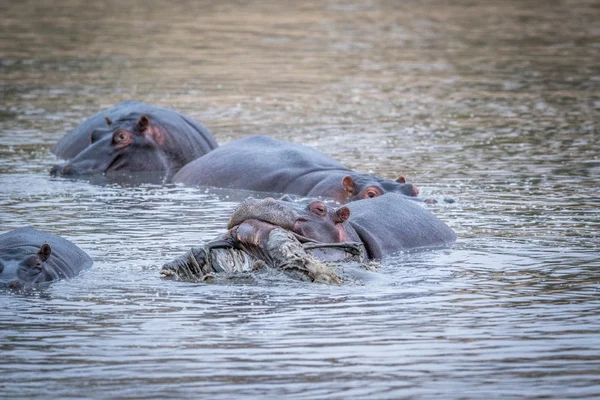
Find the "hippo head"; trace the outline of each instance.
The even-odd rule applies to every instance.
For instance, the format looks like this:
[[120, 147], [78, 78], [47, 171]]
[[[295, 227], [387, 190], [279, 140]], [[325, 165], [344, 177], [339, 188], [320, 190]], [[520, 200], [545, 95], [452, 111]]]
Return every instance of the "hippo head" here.
[[346, 207], [341, 207], [337, 210], [327, 207], [322, 201], [314, 200], [307, 202], [295, 202], [285, 196], [278, 200], [271, 198], [260, 200], [250, 198], [241, 203], [235, 210], [228, 223], [228, 230], [249, 220], [255, 220], [293, 232], [301, 240], [307, 240], [328, 243], [351, 242], [358, 241], [357, 237], [345, 222], [350, 217], [350, 210]]
[[73, 176], [82, 175], [137, 172], [148, 171], [169, 171], [170, 167], [164, 152], [166, 137], [164, 130], [160, 125], [153, 123], [147, 115], [136, 114], [123, 117], [113, 123], [110, 119], [106, 118], [107, 129], [95, 129], [90, 134], [90, 145], [82, 151], [75, 157], [64, 164], [54, 166], [51, 171], [52, 175]]
[[55, 279], [55, 275], [54, 270], [48, 261], [52, 254], [52, 250], [49, 244], [45, 243], [36, 251], [34, 249], [30, 254], [23, 257], [22, 253], [16, 254], [10, 258], [5, 258], [0, 261], [0, 284], [16, 289], [26, 285], [33, 285]]
[[402, 175], [395, 181], [376, 177], [371, 175], [357, 174], [353, 176], [348, 175], [344, 177], [341, 183], [346, 193], [347, 201], [352, 201], [370, 198], [374, 198], [390, 192], [397, 193], [413, 197], [419, 195], [419, 190], [417, 186], [412, 184], [407, 184], [405, 179]]

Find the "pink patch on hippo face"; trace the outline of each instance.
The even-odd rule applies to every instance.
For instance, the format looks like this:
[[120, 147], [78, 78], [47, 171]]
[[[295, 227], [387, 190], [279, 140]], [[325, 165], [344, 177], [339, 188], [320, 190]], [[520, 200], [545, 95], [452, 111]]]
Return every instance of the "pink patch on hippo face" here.
[[339, 236], [339, 241], [340, 243], [345, 242], [351, 242], [355, 241], [355, 238], [350, 237], [350, 236], [345, 228], [345, 227], [344, 223], [338, 223], [340, 224], [335, 224], [336, 229], [338, 230]]
[[146, 135], [150, 135], [153, 139], [156, 144], [161, 147], [164, 145], [165, 139], [163, 132], [158, 128], [154, 126], [149, 126], [146, 131]]

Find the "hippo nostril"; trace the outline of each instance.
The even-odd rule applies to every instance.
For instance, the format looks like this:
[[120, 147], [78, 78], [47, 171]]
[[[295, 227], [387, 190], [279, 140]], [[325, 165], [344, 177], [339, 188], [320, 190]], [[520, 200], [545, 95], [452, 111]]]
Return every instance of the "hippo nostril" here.
[[53, 166], [50, 172], [51, 175], [54, 176], [62, 175], [66, 175], [71, 173], [73, 169], [72, 165], [68, 164], [66, 165], [57, 165]]
[[17, 280], [12, 280], [14, 281], [10, 281], [7, 286], [11, 289], [19, 289], [22, 287], [22, 283], [21, 282]]
[[419, 189], [416, 185], [412, 185], [412, 196], [416, 196], [415, 197], [419, 195]]
[[50, 173], [53, 177], [54, 176], [58, 175], [61, 169], [61, 166], [59, 165], [55, 165], [51, 168]]

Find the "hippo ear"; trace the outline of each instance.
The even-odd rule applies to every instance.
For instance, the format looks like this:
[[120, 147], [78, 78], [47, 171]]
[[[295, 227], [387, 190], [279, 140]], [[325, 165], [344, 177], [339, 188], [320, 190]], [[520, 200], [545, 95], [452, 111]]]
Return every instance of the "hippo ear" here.
[[51, 246], [46, 243], [44, 243], [41, 247], [37, 254], [43, 260], [41, 261], [45, 261], [50, 257], [51, 253]]
[[293, 199], [288, 195], [286, 194], [284, 195], [280, 198], [279, 199], [280, 201], [293, 202]]
[[110, 126], [112, 124], [112, 120], [107, 116], [105, 116], [105, 120], [108, 126]]
[[401, 184], [405, 184], [406, 182], [406, 181], [405, 177], [401, 175], [396, 181], [397, 182]]
[[344, 206], [336, 210], [336, 218], [335, 223], [342, 223], [346, 221], [350, 216], [350, 210], [349, 208]]
[[137, 127], [138, 133], [143, 134], [146, 132], [149, 125], [149, 119], [147, 115], [143, 114], [140, 118], [137, 124]]
[[341, 183], [345, 190], [349, 196], [353, 195], [356, 192], [354, 182], [351, 176], [347, 175], [343, 179]]

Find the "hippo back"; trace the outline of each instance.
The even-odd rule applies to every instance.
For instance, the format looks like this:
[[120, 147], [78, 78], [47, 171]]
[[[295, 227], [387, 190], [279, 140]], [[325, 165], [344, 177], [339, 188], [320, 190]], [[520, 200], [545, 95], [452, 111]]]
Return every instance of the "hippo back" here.
[[431, 213], [415, 202], [406, 199], [406, 197], [395, 193], [388, 193], [382, 196], [372, 199], [355, 201], [346, 205], [351, 211], [350, 217], [348, 221], [358, 234], [366, 247], [370, 258], [380, 258], [398, 251], [423, 247], [440, 247], [454, 243], [457, 237], [455, 232]]
[[113, 107], [99, 112], [84, 121], [65, 135], [52, 147], [51, 151], [58, 157], [64, 159], [72, 159], [89, 145], [91, 132], [98, 129], [107, 129], [106, 118], [115, 121], [127, 115], [139, 117], [144, 114], [159, 122], [171, 132], [185, 132], [183, 137], [175, 139], [181, 142], [182, 147], [189, 146], [196, 156], [190, 156], [191, 160], [217, 147], [216, 142], [209, 131], [201, 125], [188, 117], [175, 111], [131, 100], [120, 103]]
[[0, 235], [0, 261], [4, 262], [18, 260], [37, 252], [44, 243], [50, 245], [52, 252], [48, 261], [56, 272], [62, 277], [72, 277], [76, 275], [83, 269], [90, 267], [93, 262], [90, 256], [73, 243], [59, 236], [27, 227], [16, 229]]
[[271, 192], [305, 194], [314, 186], [316, 182], [304, 182], [297, 179], [316, 171], [348, 170], [342, 164], [330, 157], [306, 146], [282, 141], [266, 136], [253, 136], [230, 142], [184, 166], [173, 178], [173, 182], [177, 182], [194, 185], [222, 187]]

